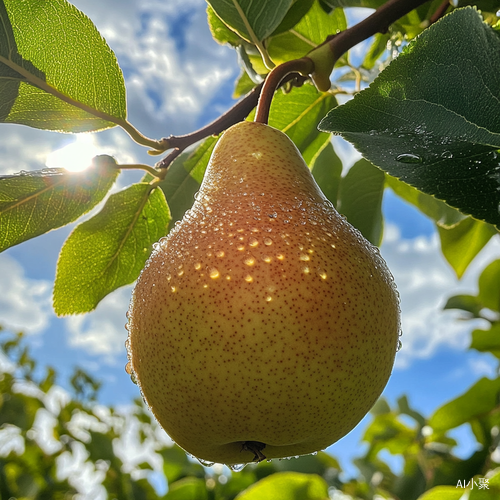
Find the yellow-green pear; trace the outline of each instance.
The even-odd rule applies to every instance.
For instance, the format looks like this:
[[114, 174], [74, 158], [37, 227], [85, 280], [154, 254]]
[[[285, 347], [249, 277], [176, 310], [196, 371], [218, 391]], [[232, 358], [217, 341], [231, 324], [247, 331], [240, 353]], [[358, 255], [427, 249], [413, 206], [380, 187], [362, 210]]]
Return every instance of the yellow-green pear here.
[[242, 122], [227, 130], [216, 145], [199, 192], [191, 210], [155, 248], [134, 289], [128, 315], [128, 364], [152, 413], [171, 438], [187, 452], [204, 461], [234, 465], [254, 461], [307, 454], [324, 449], [348, 433], [370, 409], [388, 382], [397, 349], [400, 325], [398, 295], [391, 274], [377, 250], [339, 214], [321, 192], [295, 145], [285, 134], [263, 123]]

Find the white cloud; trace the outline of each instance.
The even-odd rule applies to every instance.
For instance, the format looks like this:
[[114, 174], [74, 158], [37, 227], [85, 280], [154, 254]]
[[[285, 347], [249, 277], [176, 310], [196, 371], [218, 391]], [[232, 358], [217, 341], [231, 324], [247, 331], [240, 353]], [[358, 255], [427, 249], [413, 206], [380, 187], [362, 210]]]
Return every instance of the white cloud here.
[[460, 282], [441, 253], [439, 239], [436, 233], [430, 237], [419, 237], [411, 240], [401, 239], [397, 227], [390, 225], [386, 227], [384, 241], [381, 250], [394, 276], [401, 296], [403, 347], [397, 356], [396, 367], [407, 368], [415, 358], [431, 358], [440, 348], [447, 347], [458, 349], [466, 348], [470, 340], [471, 322], [456, 321], [460, 312], [451, 310], [443, 311], [443, 307], [450, 296], [460, 293], [477, 294], [477, 280], [481, 271], [487, 263], [500, 256], [500, 241], [493, 239], [471, 265]]
[[0, 324], [14, 330], [18, 330], [28, 333], [39, 333], [47, 327], [51, 316], [53, 316], [51, 302], [51, 283], [44, 280], [35, 280], [26, 278], [22, 267], [17, 261], [7, 254], [0, 254]]
[[235, 76], [238, 70], [236, 57], [232, 49], [219, 46], [212, 38], [206, 21], [205, 4], [202, 0], [163, 1], [155, 0], [145, 2], [119, 1], [97, 2], [93, 0], [78, 0], [73, 3], [88, 15], [95, 23], [116, 55], [125, 74], [127, 89], [130, 121], [142, 131], [157, 138], [171, 134], [187, 133], [197, 126], [197, 120], [224, 82]]
[[131, 294], [131, 286], [119, 289], [104, 298], [93, 312], [83, 315], [68, 317], [66, 321], [68, 333], [68, 343], [70, 347], [82, 349], [89, 353], [103, 357], [105, 362], [113, 365], [116, 361], [116, 356], [124, 351], [124, 343], [127, 336], [127, 332], [124, 326], [126, 322], [126, 316]]

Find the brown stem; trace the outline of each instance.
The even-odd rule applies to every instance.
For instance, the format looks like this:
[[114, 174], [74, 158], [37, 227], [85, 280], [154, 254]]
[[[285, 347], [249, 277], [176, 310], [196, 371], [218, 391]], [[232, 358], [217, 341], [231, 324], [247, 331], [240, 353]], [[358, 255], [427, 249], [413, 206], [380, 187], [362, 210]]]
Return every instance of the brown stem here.
[[255, 122], [267, 124], [268, 122], [270, 108], [273, 97], [276, 90], [287, 76], [293, 73], [299, 73], [305, 75], [310, 74], [314, 69], [314, 65], [311, 59], [306, 57], [301, 59], [293, 60], [284, 63], [274, 68], [267, 76], [261, 92], [256, 111]]
[[429, 20], [429, 23], [432, 24], [436, 22], [442, 17], [444, 16], [446, 12], [450, 5], [450, 1], [448, 0], [444, 0], [436, 10]]
[[339, 33], [333, 38], [327, 42], [333, 54], [334, 60], [336, 60], [347, 51], [354, 46], [377, 33], [385, 33], [391, 24], [429, 0], [389, 0], [372, 14], [362, 21], [348, 29]]
[[263, 86], [263, 82], [254, 88], [232, 107], [218, 118], [204, 127], [189, 134], [178, 136], [171, 136], [162, 140], [163, 143], [166, 144], [166, 149], [175, 148], [184, 149], [188, 146], [208, 136], [218, 134], [237, 122], [244, 120], [257, 104]]

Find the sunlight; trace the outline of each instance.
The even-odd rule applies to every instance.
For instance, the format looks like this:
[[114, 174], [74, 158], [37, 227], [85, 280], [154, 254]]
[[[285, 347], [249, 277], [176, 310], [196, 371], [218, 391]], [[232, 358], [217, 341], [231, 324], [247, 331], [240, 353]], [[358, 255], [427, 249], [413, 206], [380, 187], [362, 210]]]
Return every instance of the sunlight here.
[[94, 143], [93, 136], [84, 134], [80, 135], [77, 135], [75, 141], [61, 148], [50, 153], [47, 158], [46, 162], [46, 166], [50, 168], [62, 167], [72, 172], [76, 172], [83, 171], [91, 165], [92, 160], [99, 152]]

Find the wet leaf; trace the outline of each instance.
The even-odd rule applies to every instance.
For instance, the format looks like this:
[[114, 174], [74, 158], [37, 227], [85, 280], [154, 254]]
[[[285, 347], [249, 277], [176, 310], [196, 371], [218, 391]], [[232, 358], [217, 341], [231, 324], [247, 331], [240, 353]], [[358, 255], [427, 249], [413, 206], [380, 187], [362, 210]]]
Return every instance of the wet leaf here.
[[392, 175], [428, 194], [433, 195], [466, 214], [500, 227], [500, 159], [496, 152], [500, 145], [500, 102], [495, 96], [500, 95], [500, 82], [497, 78], [500, 68], [500, 39], [488, 25], [484, 24], [478, 12], [471, 8], [455, 10], [426, 30], [403, 50], [402, 54], [385, 69], [369, 88], [356, 95], [353, 100], [332, 110], [319, 126], [323, 130], [338, 133], [353, 143], [366, 158]]

